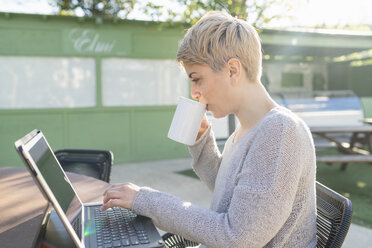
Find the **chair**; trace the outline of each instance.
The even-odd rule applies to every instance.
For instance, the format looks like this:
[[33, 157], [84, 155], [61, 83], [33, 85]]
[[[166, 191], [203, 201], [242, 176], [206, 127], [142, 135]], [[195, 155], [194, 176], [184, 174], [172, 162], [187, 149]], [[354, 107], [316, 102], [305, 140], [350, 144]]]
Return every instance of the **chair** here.
[[108, 182], [110, 182], [111, 167], [113, 163], [114, 157], [112, 152], [108, 150], [99, 150], [77, 149], [63, 149], [55, 151], [55, 154], [60, 163], [62, 167], [65, 171], [72, 172], [89, 176]]
[[321, 248], [326, 247], [334, 248], [341, 247], [347, 234], [349, 227], [351, 223], [352, 211], [352, 205], [351, 201], [347, 198], [330, 189], [318, 182], [316, 184], [317, 206], [317, 247]]
[[174, 234], [170, 233], [165, 233], [162, 237], [163, 241], [167, 248], [182, 248], [198, 246], [199, 244], [199, 243], [192, 241], [186, 239], [179, 235]]
[[[316, 248], [337, 248], [341, 247], [347, 234], [351, 222], [352, 212], [352, 202], [347, 198], [330, 189], [318, 182], [316, 182], [317, 212], [317, 241]], [[181, 236], [169, 233], [165, 233], [162, 237], [167, 248], [182, 248], [196, 246], [199, 244], [185, 239]]]

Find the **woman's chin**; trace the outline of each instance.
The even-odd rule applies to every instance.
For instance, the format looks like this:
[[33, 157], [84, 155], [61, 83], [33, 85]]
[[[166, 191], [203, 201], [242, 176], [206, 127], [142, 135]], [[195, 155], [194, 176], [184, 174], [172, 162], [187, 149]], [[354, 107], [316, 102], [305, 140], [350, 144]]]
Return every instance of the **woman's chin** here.
[[209, 111], [212, 115], [214, 118], [222, 118], [226, 116], [227, 115], [223, 115], [223, 114], [212, 111], [209, 110]]

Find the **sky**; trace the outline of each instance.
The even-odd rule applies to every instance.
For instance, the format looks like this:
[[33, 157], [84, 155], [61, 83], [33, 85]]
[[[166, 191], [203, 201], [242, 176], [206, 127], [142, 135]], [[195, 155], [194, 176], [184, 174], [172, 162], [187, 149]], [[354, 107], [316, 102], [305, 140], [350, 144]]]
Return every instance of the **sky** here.
[[[294, 16], [293, 20], [285, 19], [279, 22], [276, 22], [269, 24], [275, 27], [306, 26], [307, 27], [318, 25], [337, 26], [350, 25], [372, 25], [372, 17], [371, 13], [372, 5], [372, 0], [300, 0], [293, 0], [294, 6], [295, 8], [290, 12]], [[41, 14], [53, 14], [53, 9], [47, 2], [51, 0], [0, 0], [0, 12], [34, 13]], [[135, 12], [130, 15], [131, 19], [145, 19], [144, 16], [137, 12]], [[159, 0], [154, 1], [164, 2]], [[165, 0], [170, 2], [172, 0]]]
[[372, 5], [372, 1], [368, 0], [308, 0], [308, 4], [304, 4], [297, 9], [295, 14], [296, 18], [301, 26], [311, 26], [325, 24], [329, 26], [346, 25], [350, 24], [355, 25], [372, 25], [372, 17], [371, 13]]

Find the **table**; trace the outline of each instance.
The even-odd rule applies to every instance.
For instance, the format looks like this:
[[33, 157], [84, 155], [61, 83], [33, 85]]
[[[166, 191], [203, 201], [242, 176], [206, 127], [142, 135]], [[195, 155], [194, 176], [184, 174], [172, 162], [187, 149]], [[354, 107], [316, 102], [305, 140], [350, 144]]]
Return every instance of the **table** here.
[[[372, 125], [362, 125], [360, 126], [345, 126], [323, 127], [310, 127], [312, 134], [318, 135], [326, 139], [335, 144], [338, 150], [345, 155], [339, 156], [317, 156], [317, 162], [331, 163], [338, 162], [342, 163], [341, 169], [345, 170], [348, 162], [372, 162]], [[336, 137], [331, 134], [343, 134], [350, 134], [350, 138], [348, 142], [343, 142]], [[360, 144], [359, 146], [356, 144]]]
[[[0, 194], [1, 198], [0, 203], [0, 243], [1, 247], [31, 247], [34, 238], [37, 233], [44, 211], [48, 205], [47, 199], [45, 199], [29, 173], [25, 168], [11, 167], [0, 167]], [[89, 177], [72, 173], [66, 173], [83, 202], [91, 202], [102, 201], [102, 194], [109, 184], [103, 181]]]

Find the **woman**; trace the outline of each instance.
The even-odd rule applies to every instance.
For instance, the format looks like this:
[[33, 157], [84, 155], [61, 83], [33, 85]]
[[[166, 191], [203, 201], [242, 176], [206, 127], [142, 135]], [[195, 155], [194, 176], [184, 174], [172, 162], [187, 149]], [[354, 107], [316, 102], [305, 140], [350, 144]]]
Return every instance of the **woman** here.
[[262, 53], [258, 35], [254, 28], [245, 22], [222, 12], [211, 12], [206, 15], [188, 31], [180, 45], [177, 56], [178, 61], [183, 65], [191, 81], [191, 96], [206, 105], [216, 119], [232, 113], [239, 119], [240, 125], [227, 141], [222, 156], [218, 150], [210, 125], [204, 117], [195, 145], [188, 147], [193, 160], [193, 168], [202, 181], [214, 192], [210, 210], [200, 208], [171, 195], [145, 187], [139, 187], [133, 184], [114, 185], [105, 192], [103, 210], [115, 206], [119, 206], [130, 209], [136, 213], [152, 218], [156, 226], [165, 231], [177, 234], [208, 247], [316, 247], [315, 152], [311, 134], [305, 123], [290, 111], [278, 105], [273, 101], [260, 82]]

